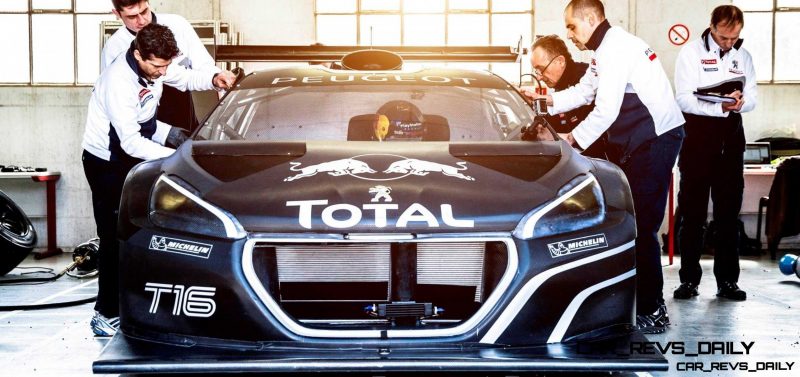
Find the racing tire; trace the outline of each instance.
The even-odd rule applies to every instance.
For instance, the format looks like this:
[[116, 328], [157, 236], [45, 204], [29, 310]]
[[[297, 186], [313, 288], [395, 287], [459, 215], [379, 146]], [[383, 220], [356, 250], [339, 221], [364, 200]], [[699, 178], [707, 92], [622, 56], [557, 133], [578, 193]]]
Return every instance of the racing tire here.
[[31, 252], [37, 241], [36, 233], [28, 217], [10, 198], [0, 191], [0, 276], [3, 276], [13, 269]]

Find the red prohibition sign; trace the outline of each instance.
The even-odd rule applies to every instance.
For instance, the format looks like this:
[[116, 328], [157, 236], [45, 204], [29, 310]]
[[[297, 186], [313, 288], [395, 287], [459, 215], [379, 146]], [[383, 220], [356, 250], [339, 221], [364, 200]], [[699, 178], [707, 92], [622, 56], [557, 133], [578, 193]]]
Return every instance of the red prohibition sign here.
[[671, 43], [677, 46], [682, 45], [687, 42], [690, 36], [690, 31], [685, 25], [681, 24], [675, 24], [670, 28], [668, 33], [668, 37]]

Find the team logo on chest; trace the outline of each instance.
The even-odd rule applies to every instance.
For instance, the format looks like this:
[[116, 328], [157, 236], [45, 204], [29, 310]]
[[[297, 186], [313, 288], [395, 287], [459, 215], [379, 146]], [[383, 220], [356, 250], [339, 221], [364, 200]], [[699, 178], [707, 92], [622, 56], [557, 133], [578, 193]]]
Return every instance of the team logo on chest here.
[[154, 98], [153, 94], [152, 93], [149, 89], [145, 88], [141, 89], [138, 96], [139, 98], [140, 107], [144, 107], [148, 102]]

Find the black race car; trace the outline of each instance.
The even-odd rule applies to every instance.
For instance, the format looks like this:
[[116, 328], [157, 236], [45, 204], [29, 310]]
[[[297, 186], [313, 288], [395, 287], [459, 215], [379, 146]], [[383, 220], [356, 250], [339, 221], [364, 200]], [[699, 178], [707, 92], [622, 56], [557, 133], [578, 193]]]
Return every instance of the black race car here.
[[584, 158], [547, 129], [550, 141], [528, 141], [527, 132], [536, 115], [515, 88], [491, 73], [454, 69], [403, 71], [336, 70], [313, 66], [262, 71], [245, 76], [222, 100], [191, 139], [169, 158], [138, 164], [127, 178], [120, 209], [121, 274], [121, 329], [93, 366], [96, 373], [284, 371], [368, 371], [667, 370], [662, 355], [634, 352], [645, 338], [633, 328], [636, 271], [634, 211], [624, 173], [608, 162]]

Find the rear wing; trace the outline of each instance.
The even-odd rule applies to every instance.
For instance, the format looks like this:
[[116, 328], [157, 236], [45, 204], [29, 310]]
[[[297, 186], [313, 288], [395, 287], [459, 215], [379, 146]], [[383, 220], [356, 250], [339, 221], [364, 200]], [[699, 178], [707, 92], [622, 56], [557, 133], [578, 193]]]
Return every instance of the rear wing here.
[[215, 49], [215, 58], [217, 62], [237, 63], [242, 62], [307, 62], [311, 61], [328, 62], [339, 62], [343, 56], [356, 51], [367, 50], [383, 50], [392, 52], [398, 55], [405, 61], [436, 61], [459, 62], [503, 62], [507, 63], [520, 62], [521, 56], [527, 53], [527, 48], [522, 48], [519, 42], [516, 47], [500, 46], [347, 46], [317, 46], [299, 45], [295, 46], [283, 45], [218, 45]]

